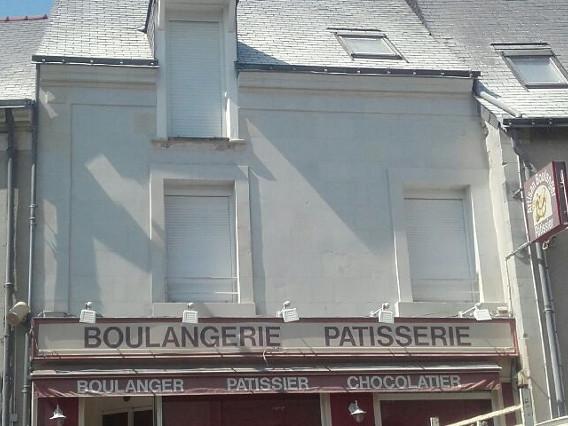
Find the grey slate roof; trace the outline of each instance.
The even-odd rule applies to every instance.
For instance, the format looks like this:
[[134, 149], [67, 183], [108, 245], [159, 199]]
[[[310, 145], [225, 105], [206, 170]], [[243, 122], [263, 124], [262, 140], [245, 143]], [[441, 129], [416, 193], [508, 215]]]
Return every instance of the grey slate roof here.
[[[321, 66], [357, 68], [385, 68], [415, 70], [443, 70], [468, 72], [470, 68], [459, 59], [444, 45], [431, 36], [404, 0], [240, 0], [238, 4], [238, 57], [241, 64]], [[137, 30], [144, 26], [149, 0], [56, 0], [50, 15], [50, 20], [36, 55], [41, 56], [149, 60], [153, 59], [151, 44], [147, 35]], [[328, 27], [338, 27], [358, 29], [375, 29], [384, 31], [406, 60], [352, 59], [342, 47]]]
[[46, 18], [38, 19], [33, 19], [0, 20], [0, 42], [2, 53], [2, 59], [0, 63], [0, 100], [10, 100], [33, 99], [35, 95], [35, 66], [30, 59], [40, 41], [47, 22]]
[[[431, 37], [426, 29], [404, 0], [240, 0], [238, 4], [238, 63], [251, 64], [316, 66], [332, 66], [352, 68], [379, 68], [467, 70], [471, 69], [460, 60], [443, 44]], [[328, 28], [337, 27], [359, 29], [376, 29], [384, 32], [404, 57], [406, 61], [378, 59], [351, 59]]]
[[[481, 80], [490, 91], [500, 96], [500, 100], [523, 113], [526, 117], [568, 117], [568, 89], [525, 89], [518, 81], [498, 53], [492, 48], [491, 43], [527, 43], [544, 42], [549, 44], [566, 69], [568, 66], [568, 0], [532, 0], [516, 1], [492, 0], [408, 0], [411, 5], [418, 6], [418, 13], [436, 38], [444, 41], [452, 50], [458, 56], [468, 64], [482, 72]], [[499, 117], [509, 116], [482, 100], [484, 105]]]
[[153, 60], [147, 35], [137, 29], [144, 26], [148, 7], [148, 0], [56, 0], [51, 10], [49, 22], [43, 39], [36, 53], [40, 56], [52, 56], [96, 58]]

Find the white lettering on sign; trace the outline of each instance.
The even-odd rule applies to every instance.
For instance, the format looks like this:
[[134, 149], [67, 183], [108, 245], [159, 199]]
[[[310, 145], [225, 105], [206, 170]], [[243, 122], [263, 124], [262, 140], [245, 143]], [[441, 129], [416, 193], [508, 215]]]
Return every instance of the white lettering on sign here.
[[184, 383], [183, 379], [168, 378], [158, 379], [130, 379], [126, 380], [108, 379], [77, 380], [77, 393], [85, 394], [92, 393], [96, 394], [101, 393], [174, 393], [184, 391]]
[[347, 379], [347, 387], [351, 390], [378, 390], [385, 389], [389, 390], [428, 389], [447, 389], [456, 388], [461, 386], [461, 380], [459, 375], [421, 375], [417, 376], [403, 375], [385, 375], [383, 376], [349, 376]]
[[239, 391], [293, 391], [308, 390], [310, 386], [308, 377], [300, 376], [288, 376], [286, 377], [233, 377], [227, 378], [226, 385], [226, 390]]

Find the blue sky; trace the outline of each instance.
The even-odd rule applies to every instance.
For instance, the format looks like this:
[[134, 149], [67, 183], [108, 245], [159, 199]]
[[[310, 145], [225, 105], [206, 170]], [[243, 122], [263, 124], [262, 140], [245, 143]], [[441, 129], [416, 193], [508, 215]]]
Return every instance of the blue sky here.
[[9, 16], [41, 15], [48, 13], [52, 2], [52, 0], [0, 0], [0, 17]]

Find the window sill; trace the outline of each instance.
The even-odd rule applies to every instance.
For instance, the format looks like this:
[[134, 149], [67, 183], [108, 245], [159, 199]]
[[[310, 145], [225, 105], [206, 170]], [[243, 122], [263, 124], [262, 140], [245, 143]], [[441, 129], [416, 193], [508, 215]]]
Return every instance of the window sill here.
[[152, 143], [161, 147], [162, 148], [169, 148], [170, 146], [179, 145], [195, 144], [200, 145], [209, 144], [221, 147], [228, 147], [238, 146], [246, 144], [246, 140], [242, 139], [234, 139], [223, 137], [170, 137], [166, 138], [161, 138], [152, 140]]
[[[424, 317], [435, 318], [458, 317], [460, 311], [464, 311], [474, 306], [476, 302], [396, 302], [396, 312], [398, 317]], [[496, 311], [498, 307], [508, 305], [504, 302], [482, 302], [482, 308], [487, 308], [492, 312]]]
[[[194, 303], [192, 308], [198, 311], [200, 317], [254, 317], [256, 314], [255, 303]], [[153, 315], [155, 317], [177, 317], [181, 318], [183, 310], [187, 308], [187, 303], [179, 303], [154, 303], [152, 307]]]

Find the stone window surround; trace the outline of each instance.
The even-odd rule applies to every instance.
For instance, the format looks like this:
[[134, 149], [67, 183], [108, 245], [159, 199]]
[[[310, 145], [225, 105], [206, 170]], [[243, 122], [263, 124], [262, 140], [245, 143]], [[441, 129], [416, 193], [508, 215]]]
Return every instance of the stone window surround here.
[[151, 270], [153, 312], [154, 316], [179, 316], [186, 307], [186, 303], [166, 303], [166, 290], [165, 284], [166, 264], [165, 217], [164, 201], [165, 197], [165, 188], [169, 181], [189, 185], [203, 184], [224, 185], [229, 184], [234, 185], [236, 224], [237, 268], [239, 292], [239, 303], [196, 303], [195, 307], [202, 317], [214, 316], [229, 317], [255, 316], [255, 309], [253, 287], [251, 245], [250, 205], [249, 196], [249, 172], [248, 167], [235, 165], [179, 165], [162, 163], [151, 165], [150, 178], [150, 204]]
[[493, 221], [488, 182], [488, 171], [482, 170], [436, 169], [389, 169], [388, 174], [391, 202], [391, 213], [394, 238], [394, 250], [399, 300], [396, 306], [397, 316], [420, 316], [424, 315], [443, 316], [456, 316], [459, 310], [470, 308], [472, 303], [440, 302], [413, 302], [406, 229], [404, 215], [404, 194], [407, 189], [467, 189], [470, 198], [476, 268], [479, 279], [479, 301], [491, 309], [504, 304], [502, 277], [498, 262], [494, 263], [498, 256], [498, 250], [494, 241]]

